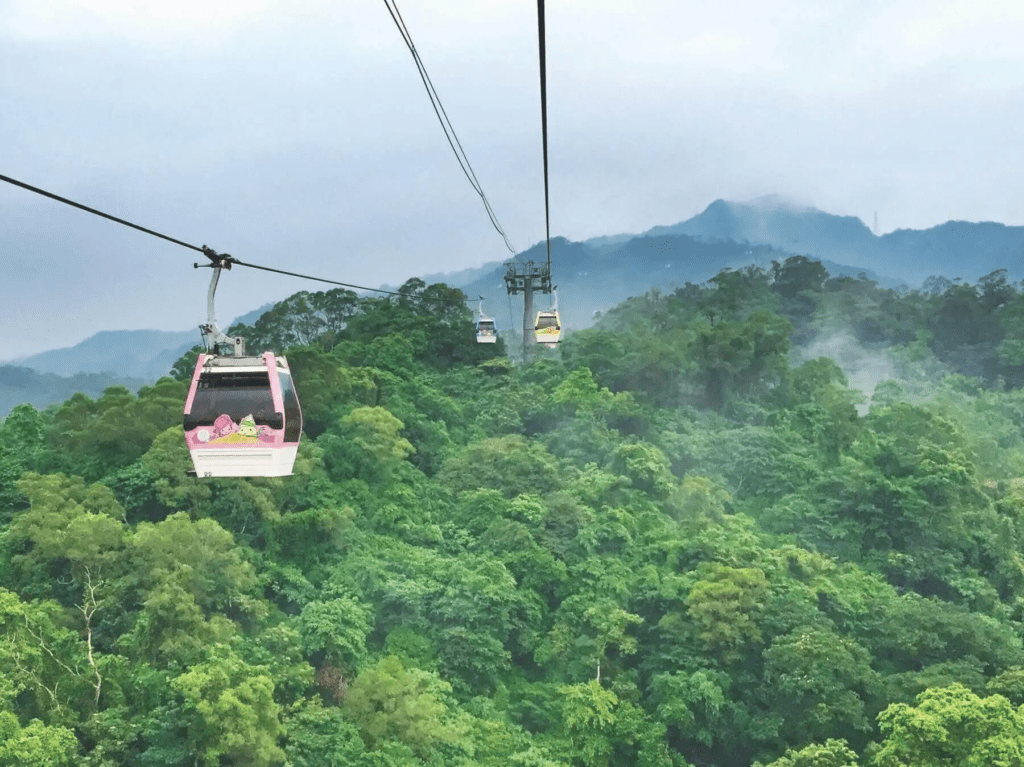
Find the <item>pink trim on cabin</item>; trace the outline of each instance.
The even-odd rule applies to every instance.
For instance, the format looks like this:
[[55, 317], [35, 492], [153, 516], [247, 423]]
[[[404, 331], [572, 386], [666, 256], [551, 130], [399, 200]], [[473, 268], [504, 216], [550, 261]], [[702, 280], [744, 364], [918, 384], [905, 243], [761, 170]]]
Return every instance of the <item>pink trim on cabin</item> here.
[[299, 443], [263, 443], [265, 442], [254, 443], [207, 444], [209, 443], [193, 442], [190, 441], [188, 445], [190, 451], [197, 450], [241, 450], [245, 451], [257, 449], [270, 449], [274, 450], [292, 447], [297, 447]]
[[262, 355], [266, 363], [274, 408], [276, 413], [284, 415], [283, 397], [275, 357], [272, 352], [266, 352]]
[[183, 414], [186, 415], [190, 414], [195, 394], [197, 389], [200, 373], [207, 357], [206, 353], [200, 353], [197, 358], [197, 361], [188, 395], [186, 400]]

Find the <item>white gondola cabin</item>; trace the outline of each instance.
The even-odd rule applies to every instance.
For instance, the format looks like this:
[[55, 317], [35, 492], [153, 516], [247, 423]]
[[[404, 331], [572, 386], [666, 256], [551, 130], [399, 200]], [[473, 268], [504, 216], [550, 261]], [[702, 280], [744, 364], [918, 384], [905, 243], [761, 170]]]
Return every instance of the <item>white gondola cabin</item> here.
[[557, 309], [553, 309], [548, 311], [541, 311], [537, 314], [534, 331], [535, 330], [536, 343], [552, 347], [558, 344], [560, 337], [560, 332], [561, 328], [559, 315]]
[[482, 304], [482, 300], [477, 313], [476, 328], [476, 339], [478, 343], [497, 343], [497, 337], [495, 320], [483, 313]]
[[184, 432], [197, 477], [287, 476], [292, 473], [302, 430], [302, 415], [287, 361], [268, 351], [257, 357], [236, 357], [199, 354], [184, 410]]
[[478, 319], [476, 327], [476, 339], [478, 343], [497, 343], [497, 336], [494, 319], [486, 317], [482, 317]]

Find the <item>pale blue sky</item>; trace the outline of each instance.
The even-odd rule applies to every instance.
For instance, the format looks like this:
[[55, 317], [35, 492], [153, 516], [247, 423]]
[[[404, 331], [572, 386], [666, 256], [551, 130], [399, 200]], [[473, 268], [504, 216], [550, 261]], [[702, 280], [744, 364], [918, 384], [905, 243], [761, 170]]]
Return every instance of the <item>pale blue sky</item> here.
[[[0, 0], [0, 171], [177, 237], [258, 263], [364, 284], [399, 283], [410, 276], [501, 261], [508, 255], [452, 156], [400, 37], [380, 0], [333, 2], [179, 2], [162, 6], [130, 0]], [[686, 220], [717, 198], [743, 200], [773, 193], [870, 223], [877, 209], [881, 230], [924, 228], [954, 218], [1024, 224], [1021, 126], [1024, 108], [1024, 4], [1007, 2], [831, 0], [705, 2], [548, 0], [548, 47], [552, 233], [579, 240]], [[195, 254], [4, 185], [0, 189], [0, 296], [1, 360], [76, 342], [104, 328], [187, 329], [202, 317], [208, 272], [191, 269]], [[403, 0], [399, 7], [481, 181], [512, 242], [522, 250], [544, 235], [535, 5], [528, 0]], [[218, 315], [223, 319], [315, 285], [238, 269], [222, 282]]]

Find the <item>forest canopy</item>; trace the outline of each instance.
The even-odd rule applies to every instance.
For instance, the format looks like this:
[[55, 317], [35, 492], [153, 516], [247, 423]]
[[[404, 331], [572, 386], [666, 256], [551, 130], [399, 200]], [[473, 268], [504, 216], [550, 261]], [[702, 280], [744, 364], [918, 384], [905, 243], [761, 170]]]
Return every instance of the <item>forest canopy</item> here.
[[111, 386], [95, 399], [81, 393], [43, 411], [21, 403], [0, 426], [0, 765], [268, 765], [749, 767], [1024, 764], [1024, 292], [998, 271], [971, 285], [935, 277], [915, 292], [882, 288], [866, 278], [831, 278], [819, 262], [796, 256], [767, 269], [724, 270], [707, 283], [634, 297], [605, 314], [593, 328], [566, 334], [560, 349], [509, 361], [504, 343], [476, 345], [471, 313], [448, 286], [409, 281], [395, 298], [363, 298], [345, 290], [296, 294], [235, 335], [288, 356], [306, 423], [293, 477], [269, 479], [196, 479], [182, 435], [180, 413], [198, 348], [178, 361], [171, 375], [137, 393]]

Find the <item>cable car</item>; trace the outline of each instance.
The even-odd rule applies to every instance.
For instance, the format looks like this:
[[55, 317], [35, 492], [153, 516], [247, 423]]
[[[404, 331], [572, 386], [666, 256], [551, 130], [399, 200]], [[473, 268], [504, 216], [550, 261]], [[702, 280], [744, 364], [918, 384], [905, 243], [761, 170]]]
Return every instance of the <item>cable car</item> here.
[[[244, 338], [227, 336], [215, 325], [213, 303], [220, 270], [231, 267], [231, 257], [203, 249], [215, 268], [208, 295], [208, 321], [200, 327], [210, 353], [199, 353], [184, 408], [183, 419], [184, 435], [197, 477], [274, 477], [291, 475], [301, 437], [302, 414], [287, 360], [268, 351], [256, 356], [245, 356]], [[231, 356], [220, 356], [217, 351], [226, 346], [232, 350]]]
[[197, 477], [291, 476], [301, 435], [302, 421], [301, 411], [286, 358], [267, 352], [258, 357], [225, 357], [203, 354], [199, 355], [184, 410], [185, 436]]
[[550, 309], [552, 310], [538, 312], [535, 324], [535, 334], [537, 343], [548, 346], [553, 347], [558, 344], [560, 337], [560, 332], [561, 328], [559, 315], [557, 309]]
[[477, 311], [476, 332], [476, 339], [478, 343], [496, 343], [497, 339], [496, 327], [494, 319], [484, 314], [482, 304], [482, 297]]

